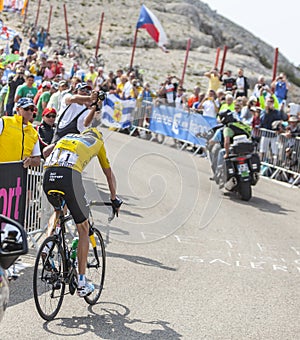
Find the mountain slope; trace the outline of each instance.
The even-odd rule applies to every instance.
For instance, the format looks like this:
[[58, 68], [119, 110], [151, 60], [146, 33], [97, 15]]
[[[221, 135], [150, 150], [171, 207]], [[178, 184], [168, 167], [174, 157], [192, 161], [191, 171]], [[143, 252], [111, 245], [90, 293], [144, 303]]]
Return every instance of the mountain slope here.
[[[274, 48], [265, 43], [246, 30], [220, 15], [203, 2], [198, 0], [157, 1], [113, 0], [96, 0], [92, 2], [88, 0], [65, 1], [67, 11], [68, 27], [71, 43], [80, 43], [86, 55], [93, 56], [95, 49], [99, 28], [101, 13], [105, 13], [99, 52], [103, 54], [106, 65], [106, 71], [124, 67], [130, 63], [135, 28], [139, 15], [141, 5], [145, 4], [159, 19], [168, 37], [170, 53], [164, 54], [155, 44], [146, 31], [140, 30], [138, 34], [136, 51], [134, 57], [134, 64], [139, 64], [145, 71], [144, 78], [152, 83], [155, 88], [165, 77], [168, 72], [181, 77], [184, 63], [186, 45], [189, 37], [192, 41], [185, 78], [185, 87], [192, 89], [196, 84], [200, 84], [204, 91], [208, 82], [202, 74], [214, 65], [216, 56], [216, 48], [228, 46], [225, 69], [231, 69], [235, 75], [238, 67], [243, 67], [252, 84], [256, 82], [258, 75], [263, 74], [270, 83], [274, 56]], [[55, 0], [47, 1], [43, 0], [41, 5], [38, 24], [47, 28], [50, 5], [53, 9], [50, 30], [54, 49], [57, 40], [66, 39], [63, 2]], [[283, 56], [279, 52], [278, 71], [286, 72], [290, 81], [300, 84], [300, 71]], [[2, 18], [6, 24], [22, 32], [22, 18], [12, 13], [2, 13]], [[34, 23], [36, 18], [38, 1], [31, 0], [26, 21]], [[293, 86], [290, 96], [290, 100], [299, 100], [299, 88]], [[219, 68], [222, 60], [222, 52], [219, 61]], [[63, 60], [69, 66], [71, 61]], [[82, 67], [87, 68], [83, 63]]]

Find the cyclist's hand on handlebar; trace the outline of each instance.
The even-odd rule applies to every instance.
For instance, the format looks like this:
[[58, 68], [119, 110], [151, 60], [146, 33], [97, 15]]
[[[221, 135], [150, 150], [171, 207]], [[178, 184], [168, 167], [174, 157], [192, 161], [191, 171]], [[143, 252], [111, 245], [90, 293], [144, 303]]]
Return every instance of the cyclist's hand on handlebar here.
[[113, 212], [118, 218], [118, 213], [119, 209], [123, 202], [120, 198], [116, 196], [117, 197], [113, 200], [111, 199], [113, 211]]

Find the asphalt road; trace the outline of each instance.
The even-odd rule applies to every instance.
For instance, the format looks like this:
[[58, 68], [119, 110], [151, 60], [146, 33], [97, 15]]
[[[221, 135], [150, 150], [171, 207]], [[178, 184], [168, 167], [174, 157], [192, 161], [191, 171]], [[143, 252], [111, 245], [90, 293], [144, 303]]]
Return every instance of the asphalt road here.
[[[231, 195], [225, 195], [208, 179], [210, 172], [207, 159], [193, 156], [187, 151], [181, 152], [168, 145], [163, 145], [104, 130], [109, 157], [118, 180], [118, 192], [125, 202], [119, 217], [108, 226], [106, 222], [107, 210], [94, 209], [94, 219], [102, 221], [101, 228], [107, 243], [107, 271], [104, 290], [99, 303], [92, 307], [76, 296], [67, 296], [56, 319], [45, 323], [36, 312], [32, 292], [34, 250], [21, 260], [24, 266], [21, 277], [11, 284], [10, 304], [0, 327], [0, 339], [142, 339], [172, 339], [300, 339], [300, 278], [299, 189], [293, 189], [262, 179], [254, 189], [252, 201], [246, 203]], [[108, 194], [105, 181], [98, 165], [94, 162], [85, 173], [85, 182], [89, 197], [98, 199], [100, 190], [102, 199], [106, 199]], [[98, 179], [95, 186], [94, 178]]]

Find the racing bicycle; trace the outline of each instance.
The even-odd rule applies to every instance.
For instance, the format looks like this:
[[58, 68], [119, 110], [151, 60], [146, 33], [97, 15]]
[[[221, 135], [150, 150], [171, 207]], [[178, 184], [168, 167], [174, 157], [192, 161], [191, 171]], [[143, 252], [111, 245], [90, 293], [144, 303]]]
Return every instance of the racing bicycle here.
[[[64, 208], [65, 203], [64, 196], [64, 192], [56, 190], [51, 190], [47, 193], [57, 200], [58, 206], [60, 207], [59, 216], [55, 224], [55, 230], [54, 234], [46, 238], [39, 249], [35, 262], [33, 280], [33, 289], [35, 304], [38, 312], [41, 317], [48, 321], [53, 320], [60, 310], [65, 294], [69, 294], [74, 295], [77, 288], [77, 260], [70, 257], [72, 248], [68, 245], [66, 231], [66, 223], [73, 218], [70, 214], [64, 215]], [[100, 297], [104, 284], [106, 260], [105, 245], [100, 231], [94, 227], [94, 222], [90, 209], [90, 216], [89, 221], [90, 227], [89, 234], [90, 242], [87, 262], [86, 279], [91, 281], [96, 289], [89, 295], [84, 297], [85, 301], [90, 305], [94, 305]], [[115, 212], [111, 202], [103, 202], [91, 201], [88, 206], [112, 206], [112, 212], [108, 219], [110, 221], [114, 218]], [[44, 248], [49, 246], [49, 250], [46, 254]], [[66, 293], [66, 286], [69, 285], [69, 293]]]

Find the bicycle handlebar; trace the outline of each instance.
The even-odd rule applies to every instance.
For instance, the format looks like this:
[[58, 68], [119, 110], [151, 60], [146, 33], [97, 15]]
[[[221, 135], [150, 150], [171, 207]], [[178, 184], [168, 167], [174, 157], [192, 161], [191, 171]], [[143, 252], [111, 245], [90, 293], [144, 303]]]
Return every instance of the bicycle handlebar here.
[[116, 212], [114, 208], [113, 209], [113, 205], [112, 202], [103, 202], [103, 201], [101, 202], [93, 200], [89, 202], [89, 206], [111, 206], [112, 208], [111, 214], [109, 215], [108, 220], [110, 223], [113, 220], [116, 214]]

